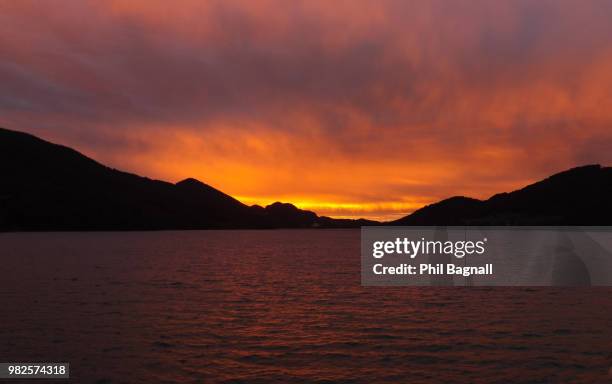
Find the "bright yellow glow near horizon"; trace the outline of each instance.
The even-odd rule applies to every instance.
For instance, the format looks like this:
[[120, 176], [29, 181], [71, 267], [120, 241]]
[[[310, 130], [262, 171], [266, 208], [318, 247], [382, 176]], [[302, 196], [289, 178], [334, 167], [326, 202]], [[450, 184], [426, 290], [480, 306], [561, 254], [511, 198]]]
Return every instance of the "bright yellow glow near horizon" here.
[[333, 202], [318, 200], [306, 200], [298, 198], [285, 197], [281, 199], [239, 196], [235, 196], [236, 199], [247, 205], [259, 205], [264, 207], [278, 201], [286, 203], [290, 203], [301, 209], [315, 212], [320, 216], [326, 216], [334, 218], [349, 219], [356, 219], [361, 218], [380, 221], [388, 221], [398, 219], [409, 214], [427, 204], [417, 202], [411, 203], [386, 202], [366, 203], [349, 203]]

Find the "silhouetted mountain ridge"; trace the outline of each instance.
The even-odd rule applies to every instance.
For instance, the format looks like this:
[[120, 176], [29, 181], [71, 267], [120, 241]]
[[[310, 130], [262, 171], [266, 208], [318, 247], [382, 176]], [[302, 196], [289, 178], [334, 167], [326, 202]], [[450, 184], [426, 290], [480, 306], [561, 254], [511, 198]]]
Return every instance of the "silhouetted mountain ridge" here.
[[[174, 184], [120, 171], [103, 165], [68, 147], [50, 143], [28, 134], [0, 128], [0, 230], [140, 230], [163, 229], [250, 228], [338, 228], [380, 224], [369, 220], [335, 219], [297, 208], [293, 204], [277, 202], [264, 207], [246, 205], [213, 187], [191, 177]], [[426, 206], [403, 218], [384, 224], [391, 225], [609, 225], [612, 220], [612, 168], [595, 165], [587, 165], [562, 172], [513, 192], [497, 194], [486, 200], [457, 196]]]
[[290, 204], [275, 203], [265, 208], [248, 206], [212, 187], [195, 179], [190, 178], [174, 184], [120, 171], [103, 165], [67, 147], [50, 143], [28, 134], [0, 128], [0, 230], [132, 230], [230, 228], [289, 228], [322, 227], [348, 227], [362, 225], [363, 221], [351, 220], [337, 220], [318, 216], [312, 212], [301, 210]]
[[598, 165], [586, 165], [555, 174], [543, 180], [512, 192], [497, 194], [484, 201], [463, 197], [454, 197], [424, 207], [401, 219], [388, 223], [392, 225], [591, 225], [609, 225], [612, 221], [612, 168]]

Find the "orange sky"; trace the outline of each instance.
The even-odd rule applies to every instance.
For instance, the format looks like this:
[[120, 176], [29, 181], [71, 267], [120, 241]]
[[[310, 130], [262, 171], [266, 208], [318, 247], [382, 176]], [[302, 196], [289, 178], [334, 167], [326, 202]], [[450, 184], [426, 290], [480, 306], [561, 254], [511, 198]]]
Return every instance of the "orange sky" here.
[[0, 2], [0, 126], [26, 131], [75, 148], [101, 162], [114, 167], [173, 182], [192, 176], [250, 204], [267, 204], [279, 199], [333, 217], [397, 218], [425, 204], [457, 194], [485, 198], [496, 192], [509, 190], [573, 166], [589, 163], [612, 164], [612, 2], [551, 0], [365, 1], [285, 1], [281, 0], [209, 1], [41, 1]]

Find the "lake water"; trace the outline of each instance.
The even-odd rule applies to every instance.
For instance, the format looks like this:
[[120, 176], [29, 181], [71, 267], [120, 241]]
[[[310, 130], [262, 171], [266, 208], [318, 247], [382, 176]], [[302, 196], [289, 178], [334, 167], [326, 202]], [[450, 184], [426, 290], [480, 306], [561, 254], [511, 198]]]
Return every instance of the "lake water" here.
[[360, 230], [278, 230], [274, 231], [214, 231], [90, 233], [0, 233], [0, 256], [2, 275], [0, 282], [0, 362], [70, 362], [72, 383], [121, 383], [346, 382], [459, 383], [608, 382], [612, 353], [612, 288], [579, 288], [361, 287], [360, 282]]

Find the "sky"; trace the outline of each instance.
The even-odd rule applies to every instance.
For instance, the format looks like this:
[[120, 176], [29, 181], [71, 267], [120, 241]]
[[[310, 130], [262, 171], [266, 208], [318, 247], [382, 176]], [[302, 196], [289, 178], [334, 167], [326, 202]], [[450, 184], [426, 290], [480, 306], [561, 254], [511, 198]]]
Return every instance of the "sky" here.
[[123, 1], [103, 0], [21, 1], [0, 0], [0, 125], [67, 145], [109, 166], [174, 183], [192, 176], [249, 204], [265, 205], [280, 200], [333, 217], [399, 218], [424, 205], [456, 194], [486, 199], [497, 192], [513, 190], [567, 168], [590, 163], [612, 165], [612, 2], [603, 0], [505, 0], [339, 1], [317, 0]]

